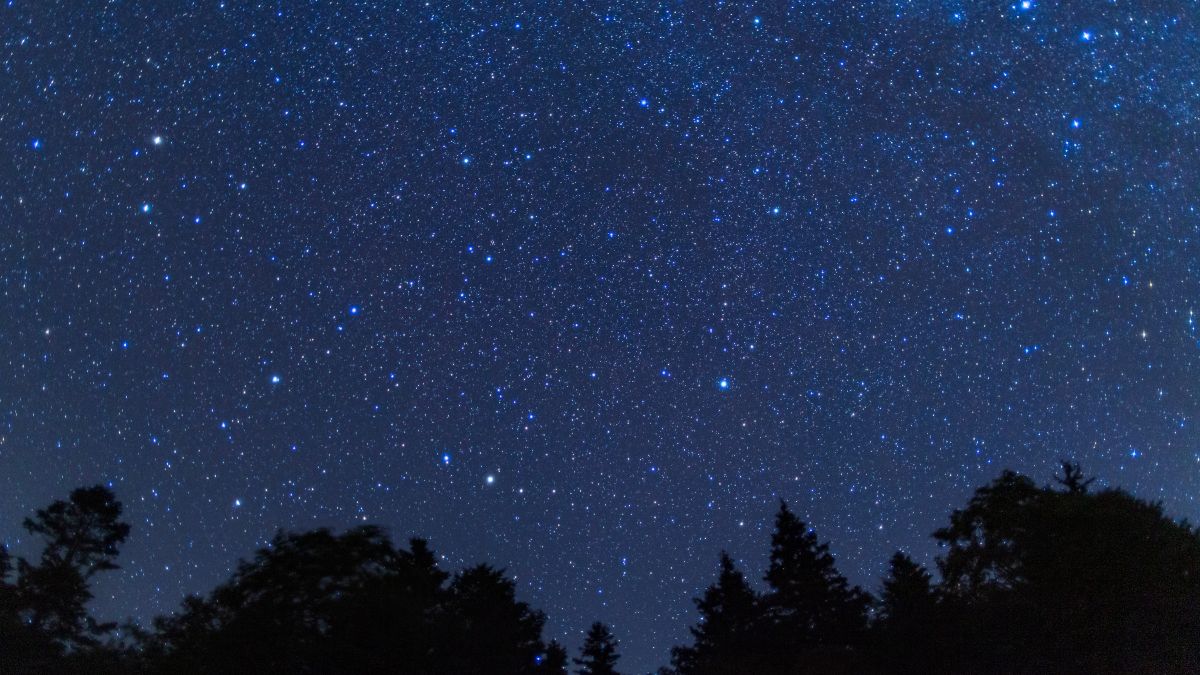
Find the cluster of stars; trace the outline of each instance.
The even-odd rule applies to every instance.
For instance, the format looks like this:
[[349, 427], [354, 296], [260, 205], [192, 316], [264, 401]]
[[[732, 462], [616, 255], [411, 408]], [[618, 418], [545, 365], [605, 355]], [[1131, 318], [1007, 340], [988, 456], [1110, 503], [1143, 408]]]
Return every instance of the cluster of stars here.
[[651, 671], [682, 641], [721, 548], [731, 551], [754, 577], [781, 497], [832, 543], [840, 568], [870, 588], [897, 547], [930, 560], [929, 534], [971, 490], [1007, 466], [1046, 481], [1063, 455], [1194, 520], [1200, 458], [1197, 330], [1200, 120], [1190, 9], [1151, 5], [1014, 0], [997, 7], [932, 3], [626, 4], [596, 12], [577, 4], [401, 10], [379, 1], [338, 9], [319, 5], [203, 3], [162, 16], [130, 2], [83, 14], [53, 0], [0, 7], [4, 165], [0, 167], [0, 303], [0, 470], [12, 480], [0, 519], [15, 538], [22, 516], [79, 484], [108, 483], [126, 504], [135, 532], [122, 556], [121, 590], [96, 599], [101, 616], [147, 618], [216, 583], [276, 530], [380, 522], [397, 538], [427, 536], [449, 569], [486, 559], [519, 578], [521, 598], [548, 611], [550, 635], [573, 646], [593, 619], [612, 625], [631, 671]]

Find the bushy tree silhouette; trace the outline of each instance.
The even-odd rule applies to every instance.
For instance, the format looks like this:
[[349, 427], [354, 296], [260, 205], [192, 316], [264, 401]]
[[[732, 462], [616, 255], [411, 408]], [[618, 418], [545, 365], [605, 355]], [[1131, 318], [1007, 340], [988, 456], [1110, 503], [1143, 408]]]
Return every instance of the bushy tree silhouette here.
[[122, 507], [111, 491], [101, 485], [73, 490], [67, 500], [57, 500], [24, 520], [23, 527], [44, 544], [40, 556], [34, 561], [18, 557], [15, 566], [8, 551], [0, 547], [0, 664], [7, 665], [6, 672], [51, 672], [66, 669], [69, 662], [82, 666], [86, 650], [99, 651], [100, 640], [115, 628], [115, 624], [97, 622], [86, 609], [93, 596], [89, 585], [96, 574], [119, 568], [115, 562], [120, 546], [128, 537], [131, 528], [121, 520]]
[[14, 573], [14, 566], [10, 553], [0, 546], [0, 666], [0, 670], [24, 673], [32, 673], [50, 669], [61, 653], [61, 646], [55, 643], [51, 638], [28, 623], [23, 616], [26, 609], [19, 592], [17, 582], [11, 580]]
[[581, 657], [574, 659], [574, 663], [580, 667], [578, 671], [579, 675], [619, 675], [615, 668], [615, 664], [620, 657], [617, 651], [618, 643], [606, 625], [600, 622], [596, 622], [590, 627], [581, 650]]
[[524, 674], [564, 672], [565, 656], [560, 647], [546, 645], [540, 637], [546, 617], [515, 598], [514, 585], [498, 570], [482, 565], [460, 572], [450, 583], [423, 540], [412, 540], [408, 550], [396, 549], [380, 528], [363, 526], [338, 535], [327, 530], [277, 535], [271, 545], [239, 565], [231, 580], [215, 589], [207, 598], [188, 597], [178, 615], [159, 619], [150, 654], [155, 671], [177, 673], [332, 673], [435, 673]]
[[937, 531], [934, 538], [949, 550], [939, 559], [945, 608], [960, 632], [952, 637], [959, 650], [954, 662], [974, 661], [976, 672], [1077, 672], [1081, 673], [1200, 672], [1200, 535], [1186, 523], [1176, 523], [1164, 515], [1161, 506], [1140, 500], [1121, 490], [1108, 489], [1091, 493], [1076, 466], [1067, 465], [1059, 482], [1066, 490], [1037, 487], [1027, 478], [1008, 472], [978, 490], [965, 508], [953, 512], [948, 526]]
[[540, 639], [546, 616], [539, 611], [532, 610], [526, 603], [516, 601], [514, 585], [501, 572], [486, 565], [477, 565], [456, 575], [450, 585], [445, 610], [445, 636], [449, 639], [444, 668], [439, 672], [456, 673], [533, 673], [539, 670], [547, 648]]
[[122, 507], [111, 491], [102, 486], [75, 489], [67, 500], [58, 500], [24, 521], [24, 529], [45, 541], [42, 553], [36, 564], [24, 559], [18, 561], [17, 592], [26, 622], [40, 632], [68, 649], [96, 644], [97, 637], [111, 630], [116, 624], [99, 624], [87, 613], [86, 604], [92, 597], [88, 582], [99, 572], [119, 569], [115, 562], [120, 546], [129, 535], [130, 526], [120, 520]]
[[[1116, 489], [1093, 490], [1077, 464], [1063, 462], [1063, 474], [1047, 487], [1008, 471], [980, 489], [933, 536], [945, 549], [937, 561], [940, 580], [903, 553], [893, 555], [869, 629], [866, 610], [870, 597], [838, 573], [828, 547], [782, 503], [776, 516], [763, 595], [756, 592], [724, 552], [717, 580], [695, 601], [701, 620], [690, 629], [694, 642], [672, 649], [672, 664], [677, 675], [889, 673], [979, 674], [1090, 673], [1200, 673], [1200, 531], [1166, 516], [1161, 507]], [[107, 488], [77, 489], [25, 521], [25, 528], [45, 544], [37, 560], [15, 559], [0, 547], [0, 673], [176, 674], [377, 673], [512, 675], [566, 675], [568, 658], [562, 645], [542, 639], [546, 616], [517, 599], [515, 585], [500, 570], [482, 564], [449, 576], [422, 539], [398, 549], [379, 527], [363, 526], [337, 535], [329, 530], [279, 534], [207, 596], [186, 598], [179, 613], [155, 620], [155, 632], [125, 631], [141, 641], [139, 650], [115, 640], [111, 625], [98, 622], [86, 611], [94, 576], [112, 568], [130, 527], [121, 521], [121, 505]], [[576, 662], [587, 675], [614, 674], [617, 643], [605, 625], [594, 624]]]

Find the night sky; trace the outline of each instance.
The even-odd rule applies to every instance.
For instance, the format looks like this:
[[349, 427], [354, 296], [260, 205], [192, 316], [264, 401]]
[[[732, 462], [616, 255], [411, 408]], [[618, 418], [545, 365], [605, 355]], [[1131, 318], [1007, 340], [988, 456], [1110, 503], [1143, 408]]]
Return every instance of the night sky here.
[[592, 619], [611, 624], [631, 672], [660, 666], [696, 616], [690, 599], [711, 582], [723, 547], [758, 578], [780, 497], [831, 542], [842, 571], [873, 589], [894, 549], [931, 560], [930, 532], [977, 487], [1008, 466], [1048, 482], [1060, 456], [1189, 518], [1200, 519], [1200, 329], [1200, 9], [1192, 2], [567, 2], [174, 2], [5, 0], [0, 26], [0, 533], [21, 552], [20, 518], [80, 484], [110, 484], [135, 530], [94, 606], [102, 616], [148, 618], [217, 583], [277, 529], [381, 523], [399, 540], [425, 535], [450, 569], [487, 559], [517, 578], [520, 596], [550, 614], [549, 633], [574, 651]]

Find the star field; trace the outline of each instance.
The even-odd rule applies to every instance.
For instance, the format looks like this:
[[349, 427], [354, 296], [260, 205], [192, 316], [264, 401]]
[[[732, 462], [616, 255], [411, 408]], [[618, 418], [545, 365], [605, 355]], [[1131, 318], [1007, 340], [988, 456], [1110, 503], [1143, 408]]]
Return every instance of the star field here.
[[585, 3], [279, 2], [67, 2], [6, 0], [0, 15], [0, 529], [20, 551], [20, 518], [79, 484], [110, 483], [135, 527], [117, 572], [99, 585], [98, 612], [146, 619], [215, 584], [277, 529], [381, 523], [397, 538], [424, 535], [449, 569], [486, 559], [509, 570], [525, 599], [550, 614], [549, 633], [574, 650], [593, 619], [610, 623], [632, 672], [661, 666], [695, 617], [690, 599], [712, 581], [722, 548], [758, 577], [780, 497], [831, 542], [841, 570], [872, 589], [894, 549], [929, 560], [929, 534], [973, 489], [1008, 467], [1048, 481], [1062, 456], [1196, 521], [1200, 466], [1200, 210], [1200, 9], [1188, 2], [999, 2]]

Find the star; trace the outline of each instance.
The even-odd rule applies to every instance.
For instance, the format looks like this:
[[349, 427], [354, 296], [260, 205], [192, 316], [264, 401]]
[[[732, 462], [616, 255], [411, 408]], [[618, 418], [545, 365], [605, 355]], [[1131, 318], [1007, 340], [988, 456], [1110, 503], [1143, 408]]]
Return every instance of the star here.
[[119, 582], [90, 603], [100, 621], [132, 614], [146, 626], [190, 591], [208, 592], [277, 528], [343, 527], [365, 518], [397, 534], [428, 537], [448, 573], [479, 561], [505, 565], [571, 652], [593, 619], [615, 624], [627, 672], [655, 672], [682, 639], [723, 547], [761, 568], [773, 509], [781, 497], [805, 511], [847, 575], [872, 587], [894, 547], [932, 561], [937, 545], [926, 536], [966, 493], [1009, 467], [1048, 482], [1059, 453], [1078, 457], [1086, 471], [1161, 499], [1172, 515], [1197, 521], [1194, 375], [1200, 360], [1200, 279], [1192, 268], [1200, 206], [1194, 194], [1195, 85], [1191, 14], [1147, 3], [1006, 1], [990, 13], [977, 3], [612, 3], [477, 9], [441, 2], [398, 13], [379, 0], [355, 2], [353, 10], [218, 0], [202, 27], [183, 21], [171, 35], [133, 29], [82, 55], [49, 37], [112, 35], [111, 27], [158, 25], [150, 3], [114, 3], [107, 13], [50, 12], [30, 1], [4, 4], [6, 67], [19, 79], [0, 106], [11, 161], [0, 163], [0, 281], [6, 309], [0, 345], [0, 453], [10, 474], [37, 479], [0, 503], [0, 541], [18, 536], [23, 517], [80, 484], [111, 484], [134, 523]]

